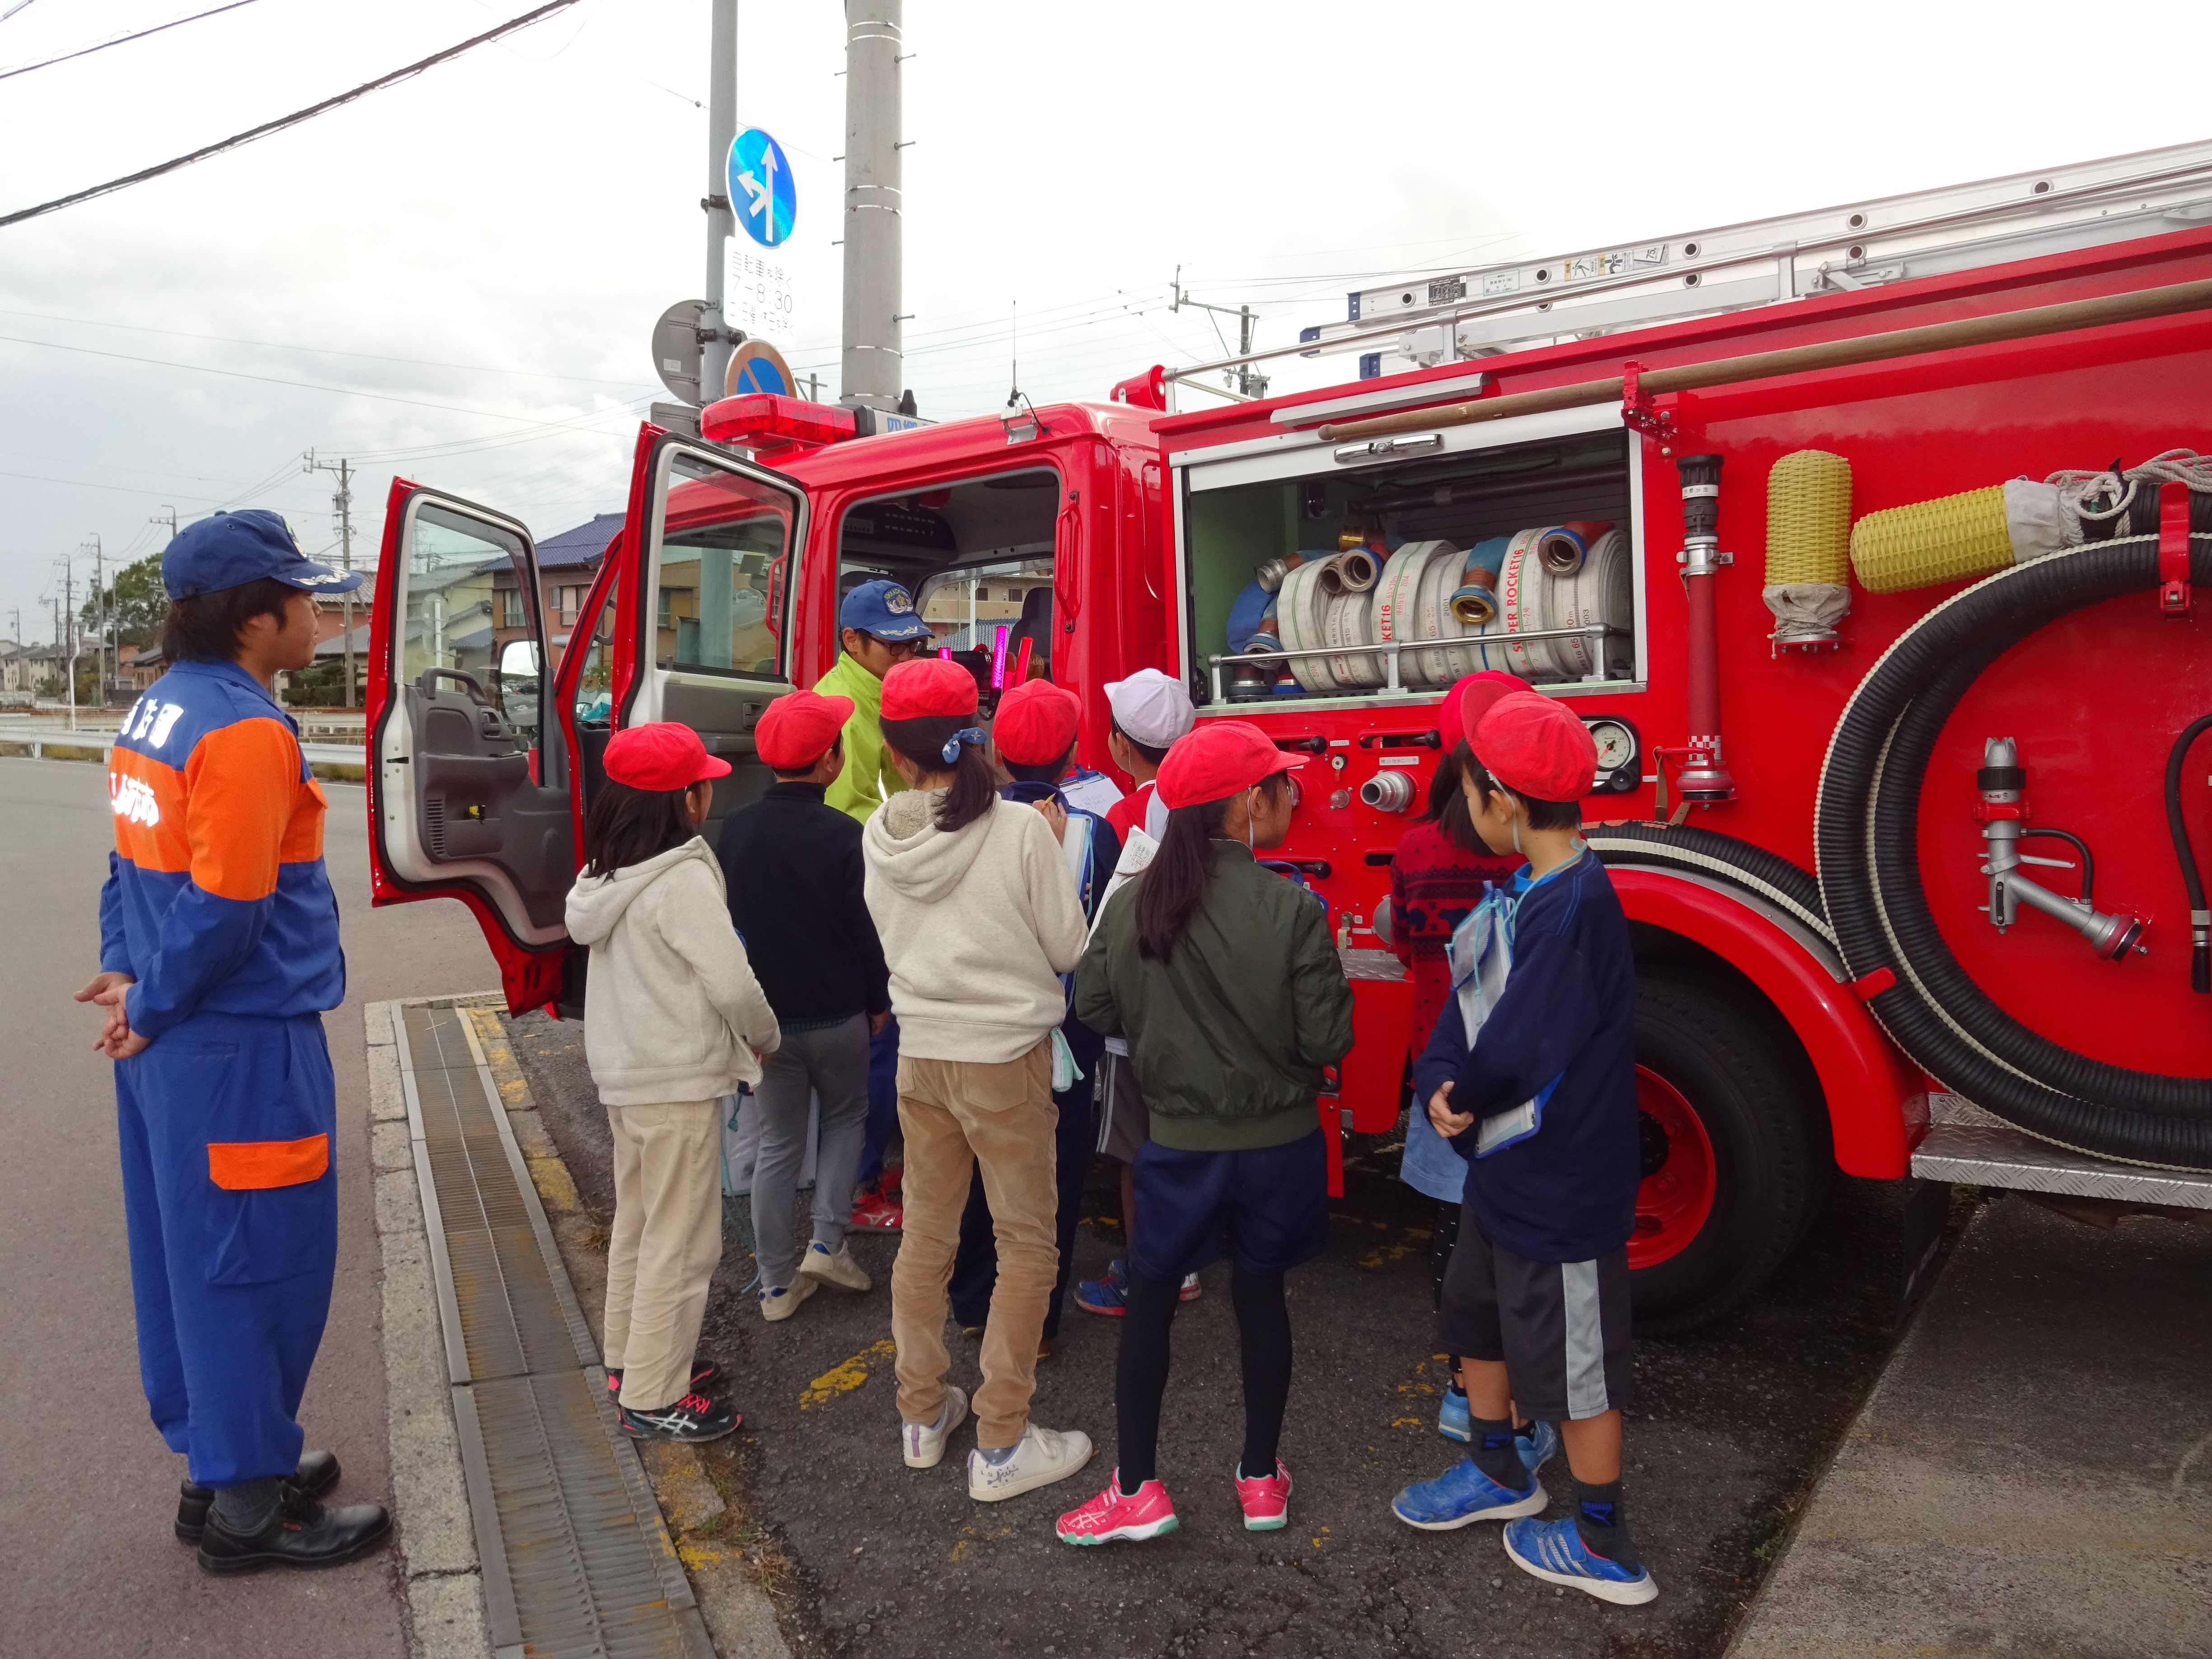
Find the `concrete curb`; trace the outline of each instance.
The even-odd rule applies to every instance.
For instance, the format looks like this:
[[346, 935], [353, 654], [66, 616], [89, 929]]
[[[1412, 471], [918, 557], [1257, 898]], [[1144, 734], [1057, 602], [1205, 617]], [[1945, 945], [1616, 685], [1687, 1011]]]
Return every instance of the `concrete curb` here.
[[392, 1492], [411, 1659], [487, 1659], [492, 1651], [484, 1613], [481, 1573], [453, 1414], [440, 1320], [395, 1041], [400, 1002], [368, 1004], [365, 1015], [376, 1224], [381, 1255], [381, 1341], [385, 1359]]
[[[720, 1659], [791, 1659], [769, 1597], [747, 1572], [732, 1537], [734, 1516], [697, 1448], [650, 1441], [637, 1445], [645, 1468]], [[452, 998], [453, 1006], [467, 1007], [469, 1019], [595, 1340], [603, 1340], [605, 1239], [599, 1224], [581, 1204], [573, 1177], [537, 1110], [497, 1014], [502, 998]], [[457, 1450], [453, 1479], [459, 1483]]]

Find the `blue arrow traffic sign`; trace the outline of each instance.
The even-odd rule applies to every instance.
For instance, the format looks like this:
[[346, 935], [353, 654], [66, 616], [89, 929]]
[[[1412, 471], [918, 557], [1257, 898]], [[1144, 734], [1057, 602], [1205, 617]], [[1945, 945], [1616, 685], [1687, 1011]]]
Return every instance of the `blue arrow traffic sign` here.
[[779, 144], [763, 130], [750, 128], [738, 133], [731, 144], [726, 171], [726, 192], [738, 222], [750, 238], [764, 247], [775, 247], [788, 239], [796, 220], [795, 187], [787, 159]]

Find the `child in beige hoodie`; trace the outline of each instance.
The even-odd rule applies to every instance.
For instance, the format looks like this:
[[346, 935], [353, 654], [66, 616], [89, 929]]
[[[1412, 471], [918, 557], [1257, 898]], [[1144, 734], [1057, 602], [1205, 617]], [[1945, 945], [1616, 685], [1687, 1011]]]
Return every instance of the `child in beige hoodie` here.
[[566, 902], [569, 936], [592, 951], [585, 1006], [585, 1051], [612, 1132], [616, 1203], [610, 1246], [603, 1347], [622, 1428], [633, 1437], [706, 1441], [732, 1433], [740, 1419], [730, 1406], [704, 1392], [720, 1372], [694, 1361], [712, 1273], [721, 1255], [720, 1148], [722, 1097], [763, 1077], [758, 1056], [780, 1046], [780, 1028], [729, 921], [720, 863], [698, 832], [727, 763], [710, 757], [689, 727], [659, 722], [618, 732], [605, 749], [605, 777], [585, 818], [586, 866]]
[[986, 1502], [1011, 1497], [1073, 1474], [1091, 1455], [1087, 1436], [1040, 1428], [1029, 1419], [1039, 1340], [1057, 1269], [1053, 1036], [1066, 1009], [1061, 979], [1082, 955], [1085, 920], [1059, 844], [1064, 813], [1001, 799], [981, 746], [976, 684], [965, 668], [947, 659], [925, 658], [894, 665], [884, 682], [880, 726], [887, 750], [909, 789], [887, 799], [864, 829], [865, 894], [889, 963], [891, 1007], [900, 1024], [899, 1117], [904, 1144], [904, 1231], [891, 1282], [903, 1460], [909, 1468], [933, 1468], [969, 1408], [965, 1394], [945, 1382], [947, 1289], [973, 1167], [979, 1164], [994, 1225], [1000, 1266], [981, 1350], [976, 1449], [967, 1461], [969, 1497]]

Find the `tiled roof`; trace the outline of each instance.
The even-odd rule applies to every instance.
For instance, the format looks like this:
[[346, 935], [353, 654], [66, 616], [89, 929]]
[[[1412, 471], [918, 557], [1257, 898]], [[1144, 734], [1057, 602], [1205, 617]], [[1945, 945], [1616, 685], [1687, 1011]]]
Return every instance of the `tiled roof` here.
[[585, 524], [538, 542], [535, 546], [540, 571], [559, 568], [574, 568], [595, 566], [605, 549], [623, 524], [624, 516], [622, 513], [599, 514]]

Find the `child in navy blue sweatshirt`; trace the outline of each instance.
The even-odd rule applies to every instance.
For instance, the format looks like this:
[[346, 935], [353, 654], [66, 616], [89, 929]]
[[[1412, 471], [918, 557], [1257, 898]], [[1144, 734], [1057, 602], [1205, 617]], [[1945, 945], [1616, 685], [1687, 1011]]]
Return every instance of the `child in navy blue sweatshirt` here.
[[[1476, 831], [1494, 851], [1520, 853], [1528, 863], [1461, 925], [1449, 952], [1454, 991], [1415, 1069], [1416, 1094], [1432, 1124], [1468, 1162], [1458, 1245], [1445, 1276], [1437, 1326], [1437, 1347], [1460, 1356], [1471, 1417], [1470, 1455], [1440, 1478], [1406, 1487], [1392, 1504], [1401, 1521], [1429, 1531], [1504, 1518], [1506, 1553], [1531, 1575], [1620, 1604], [1648, 1603], [1658, 1592], [1630, 1536], [1620, 1493], [1621, 1421], [1632, 1381], [1626, 1255], [1640, 1171], [1633, 1040], [1634, 969], [1626, 918], [1604, 868], [1581, 841], [1578, 802], [1595, 780], [1595, 753], [1582, 722], [1553, 700], [1529, 692], [1504, 697], [1480, 717], [1462, 781]], [[1515, 1436], [1515, 1411], [1559, 1424], [1577, 1493], [1571, 1517], [1537, 1521], [1549, 1500], [1535, 1475], [1554, 1445], [1548, 1434]]]

